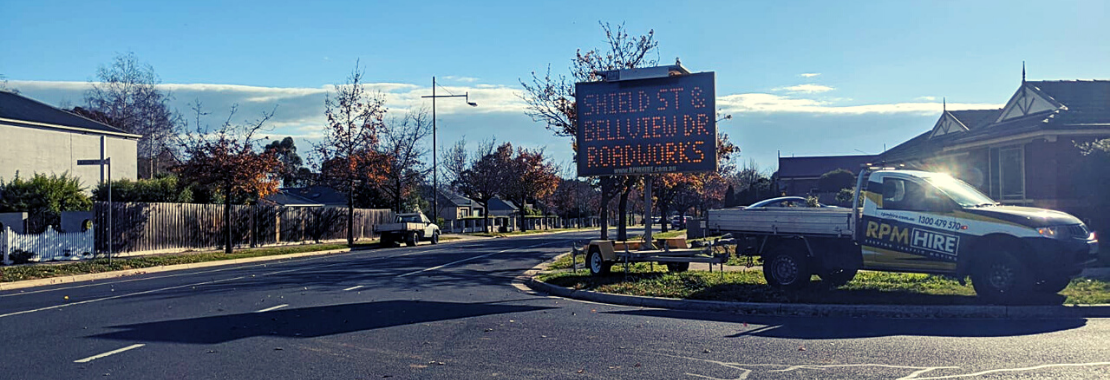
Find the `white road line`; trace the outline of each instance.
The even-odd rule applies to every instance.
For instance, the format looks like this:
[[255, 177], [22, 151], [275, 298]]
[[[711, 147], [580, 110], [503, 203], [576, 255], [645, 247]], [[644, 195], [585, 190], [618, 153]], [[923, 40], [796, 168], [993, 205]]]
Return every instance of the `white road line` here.
[[275, 306], [256, 311], [256, 313], [262, 313], [271, 311], [283, 308], [289, 306], [288, 304], [283, 304]]
[[507, 249], [487, 254], [472, 257], [429, 268], [402, 274], [395, 277], [406, 277], [412, 275], [444, 268], [456, 264], [490, 256], [497, 254], [515, 250], [521, 250], [540, 247], [557, 243], [566, 243], [562, 241], [555, 241], [542, 244], [524, 247]]
[[129, 346], [92, 356], [74, 361], [76, 363], [86, 363], [98, 359], [119, 353], [138, 348], [145, 346], [145, 344], [135, 344], [130, 346]]
[[357, 286], [348, 287], [350, 288], [343, 289], [343, 291], [350, 291], [358, 289], [364, 287], [361, 285], [355, 285]]

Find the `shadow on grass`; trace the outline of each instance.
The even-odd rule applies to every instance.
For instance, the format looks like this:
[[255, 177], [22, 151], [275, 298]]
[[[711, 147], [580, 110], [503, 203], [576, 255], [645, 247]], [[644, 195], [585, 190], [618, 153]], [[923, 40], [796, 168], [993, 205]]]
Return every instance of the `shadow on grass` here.
[[528, 312], [545, 309], [545, 307], [505, 305], [490, 303], [468, 303], [401, 301], [384, 301], [301, 308], [292, 308], [260, 313], [255, 312], [115, 326], [119, 331], [91, 336], [97, 338], [131, 341], [166, 342], [193, 344], [214, 344], [258, 336], [275, 336], [291, 338], [309, 338], [421, 323], [459, 319], [497, 314]]
[[[868, 305], [983, 305], [983, 301], [973, 294], [944, 294], [930, 293], [924, 290], [856, 288], [829, 289], [816, 282], [806, 289], [789, 291], [772, 288], [766, 284], [737, 281], [713, 284], [715, 275], [703, 277], [681, 275], [675, 276], [665, 272], [654, 272], [640, 273], [634, 272], [627, 275], [616, 273], [606, 276], [597, 276], [569, 274], [547, 279], [548, 283], [574, 289], [636, 295], [652, 295], [664, 297], [717, 301], [734, 302], [813, 304]], [[1062, 305], [1067, 297], [1059, 294], [1046, 294], [1032, 293], [1013, 305]], [[754, 278], [762, 275], [753, 273]]]

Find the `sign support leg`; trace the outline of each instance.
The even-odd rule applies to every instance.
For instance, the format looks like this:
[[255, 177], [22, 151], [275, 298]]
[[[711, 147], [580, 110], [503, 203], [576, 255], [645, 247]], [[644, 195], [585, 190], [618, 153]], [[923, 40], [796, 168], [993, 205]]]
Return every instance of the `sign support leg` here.
[[[643, 247], [646, 249], [653, 249], [652, 244], [652, 222], [653, 220], [651, 216], [653, 207], [652, 204], [652, 196], [653, 176], [647, 175], [649, 176], [644, 176], [644, 226], [645, 224], [644, 240], [646, 243]], [[663, 222], [662, 217], [660, 222]]]

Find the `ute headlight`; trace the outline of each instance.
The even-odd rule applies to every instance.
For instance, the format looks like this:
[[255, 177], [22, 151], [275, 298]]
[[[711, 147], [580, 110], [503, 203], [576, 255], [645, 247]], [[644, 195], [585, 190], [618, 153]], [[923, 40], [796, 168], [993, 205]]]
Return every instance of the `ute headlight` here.
[[1047, 227], [1041, 227], [1036, 230], [1041, 235], [1045, 237], [1054, 238], [1059, 238], [1062, 231], [1062, 227], [1056, 226], [1051, 226]]

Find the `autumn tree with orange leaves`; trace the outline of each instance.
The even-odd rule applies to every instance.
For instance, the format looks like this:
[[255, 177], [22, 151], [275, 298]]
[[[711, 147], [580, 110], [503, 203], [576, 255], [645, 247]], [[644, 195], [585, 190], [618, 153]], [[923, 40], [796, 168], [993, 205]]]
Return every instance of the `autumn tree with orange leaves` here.
[[512, 161], [510, 172], [510, 185], [503, 190], [508, 198], [519, 201], [520, 221], [521, 231], [526, 230], [525, 216], [527, 199], [541, 199], [550, 196], [557, 188], [559, 184], [558, 168], [544, 156], [544, 149], [531, 150], [519, 148], [517, 154]]
[[371, 92], [362, 82], [363, 73], [356, 61], [356, 67], [348, 77], [344, 84], [334, 86], [335, 95], [328, 94], [325, 101], [327, 124], [324, 129], [324, 136], [314, 147], [319, 157], [318, 168], [321, 172], [321, 177], [324, 182], [346, 194], [347, 198], [347, 244], [354, 244], [353, 226], [354, 206], [354, 196], [357, 185], [365, 185], [376, 186], [384, 180], [384, 167], [389, 159], [378, 152], [379, 133], [383, 127], [384, 116], [386, 112], [384, 95], [379, 92]]
[[273, 115], [273, 111], [264, 114], [257, 120], [243, 124], [231, 123], [238, 107], [233, 106], [224, 124], [215, 130], [200, 126], [200, 117], [205, 114], [198, 100], [192, 107], [196, 115], [195, 129], [187, 131], [180, 136], [180, 143], [188, 160], [175, 168], [184, 180], [194, 185], [206, 187], [223, 196], [224, 210], [225, 253], [232, 253], [233, 247], [231, 216], [231, 205], [234, 199], [258, 199], [278, 191], [281, 163], [273, 152], [263, 149], [263, 139], [256, 137], [257, 132], [264, 129], [264, 125]]

